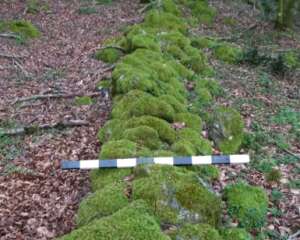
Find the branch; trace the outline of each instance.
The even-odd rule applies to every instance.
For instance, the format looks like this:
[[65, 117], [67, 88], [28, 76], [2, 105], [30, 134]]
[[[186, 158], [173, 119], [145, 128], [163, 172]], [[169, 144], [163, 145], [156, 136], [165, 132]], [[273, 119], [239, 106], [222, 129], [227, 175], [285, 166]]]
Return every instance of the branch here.
[[17, 39], [20, 37], [18, 35], [11, 33], [0, 33], [0, 37], [8, 38], [12, 38]]
[[0, 53], [0, 57], [11, 58], [24, 58], [27, 56], [13, 55], [12, 55], [4, 53]]
[[101, 95], [101, 93], [99, 92], [93, 92], [95, 93], [80, 94], [82, 93], [64, 94], [53, 94], [39, 95], [35, 95], [27, 97], [20, 98], [15, 100], [13, 103], [14, 104], [21, 102], [24, 102], [33, 100], [46, 99], [63, 98], [71, 98], [85, 96], [92, 97]]
[[36, 125], [27, 126], [18, 128], [10, 129], [0, 129], [0, 135], [16, 136], [19, 135], [28, 134], [32, 134], [39, 131], [39, 130], [56, 129], [54, 128], [63, 129], [69, 127], [86, 126], [90, 124], [86, 121], [82, 120], [69, 120], [71, 121], [66, 121], [60, 122], [53, 124], [46, 124], [40, 125], [34, 126]]

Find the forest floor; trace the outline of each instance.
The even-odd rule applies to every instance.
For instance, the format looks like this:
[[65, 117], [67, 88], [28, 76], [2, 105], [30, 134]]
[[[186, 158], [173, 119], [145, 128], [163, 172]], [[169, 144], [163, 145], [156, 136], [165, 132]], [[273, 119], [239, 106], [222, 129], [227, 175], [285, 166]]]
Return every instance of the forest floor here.
[[[110, 100], [98, 92], [97, 84], [105, 74], [106, 65], [92, 57], [95, 52], [105, 40], [120, 34], [125, 27], [141, 20], [137, 10], [142, 7], [137, 1], [125, 0], [103, 5], [93, 5], [94, 1], [82, 0], [53, 0], [41, 5], [34, 14], [29, 11], [25, 1], [0, 1], [0, 19], [27, 19], [40, 29], [42, 34], [40, 38], [21, 44], [12, 39], [0, 37], [0, 128], [14, 128], [31, 125], [50, 124], [73, 120], [86, 120], [90, 125], [72, 128], [45, 130], [37, 133], [10, 137], [0, 135], [0, 239], [52, 239], [74, 229], [74, 221], [79, 202], [89, 191], [88, 173], [84, 171], [76, 171], [64, 172], [60, 170], [60, 159], [96, 159], [100, 146], [97, 140], [98, 129], [104, 124], [110, 112]], [[269, 239], [285, 239], [300, 229], [300, 181], [299, 177], [300, 169], [299, 161], [300, 151], [300, 74], [296, 73], [283, 76], [273, 74], [266, 68], [247, 64], [229, 65], [215, 60], [208, 50], [207, 54], [226, 93], [218, 99], [219, 103], [230, 105], [239, 110], [244, 118], [247, 132], [251, 137], [244, 151], [251, 151], [251, 165], [221, 166], [221, 178], [212, 185], [216, 191], [221, 191], [227, 183], [241, 179], [245, 179], [252, 184], [262, 186], [267, 190], [270, 199], [268, 221], [264, 230]], [[219, 11], [215, 23], [211, 26], [200, 26], [192, 30], [195, 35], [224, 38], [246, 49], [255, 46], [261, 51], [269, 52], [281, 49], [300, 49], [300, 40], [296, 33], [289, 32], [281, 33], [274, 31], [272, 23], [261, 21], [260, 12], [249, 5], [217, 0], [209, 2]], [[79, 105], [75, 98], [37, 99], [15, 102], [23, 97], [43, 94], [71, 94], [86, 95], [96, 93], [91, 105]], [[272, 167], [279, 169], [282, 175], [279, 182], [266, 182], [266, 176]], [[12, 57], [17, 55], [25, 58]]]

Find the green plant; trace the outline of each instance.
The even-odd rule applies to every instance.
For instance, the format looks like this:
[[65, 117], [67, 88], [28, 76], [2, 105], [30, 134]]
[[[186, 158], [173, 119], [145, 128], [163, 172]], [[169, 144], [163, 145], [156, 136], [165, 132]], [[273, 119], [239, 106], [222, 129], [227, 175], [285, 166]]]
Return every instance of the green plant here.
[[273, 168], [273, 169], [265, 174], [265, 177], [267, 181], [268, 182], [272, 183], [273, 182], [279, 183], [282, 175], [279, 169], [277, 169]]
[[88, 15], [91, 14], [95, 14], [97, 13], [97, 9], [94, 7], [86, 6], [88, 7], [81, 7], [78, 9], [78, 13], [80, 14], [84, 14]]
[[81, 97], [76, 97], [75, 100], [75, 104], [79, 106], [85, 105], [89, 105], [93, 104], [93, 99], [91, 97], [87, 96], [83, 96]]
[[271, 192], [271, 193], [270, 197], [272, 202], [277, 203], [275, 204], [279, 203], [279, 201], [283, 198], [283, 194], [280, 190], [276, 189], [273, 189]]

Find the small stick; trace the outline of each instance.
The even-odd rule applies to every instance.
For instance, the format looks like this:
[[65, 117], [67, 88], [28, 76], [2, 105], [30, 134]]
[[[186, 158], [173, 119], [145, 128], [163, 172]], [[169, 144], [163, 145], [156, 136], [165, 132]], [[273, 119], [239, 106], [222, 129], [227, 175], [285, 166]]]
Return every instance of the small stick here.
[[18, 37], [18, 35], [11, 33], [0, 33], [0, 37], [8, 38], [12, 38], [17, 39]]
[[13, 103], [14, 104], [18, 103], [19, 102], [24, 102], [34, 100], [45, 99], [62, 98], [72, 98], [76, 97], [85, 96], [92, 97], [101, 95], [101, 93], [99, 92], [93, 92], [95, 93], [80, 94], [82, 93], [64, 94], [53, 94], [39, 95], [35, 95], [27, 97], [20, 98], [15, 100]]
[[13, 136], [25, 134], [31, 134], [36, 132], [39, 130], [45, 130], [49, 129], [60, 128], [60, 129], [69, 127], [86, 126], [90, 124], [87, 121], [83, 120], [69, 120], [71, 121], [66, 121], [60, 122], [53, 124], [44, 124], [35, 126], [35, 125], [28, 126], [12, 129], [7, 129], [9, 130], [4, 129], [0, 129], [0, 134], [11, 136]]
[[4, 53], [0, 53], [0, 57], [9, 58], [25, 58], [25, 56], [16, 55], [12, 55]]

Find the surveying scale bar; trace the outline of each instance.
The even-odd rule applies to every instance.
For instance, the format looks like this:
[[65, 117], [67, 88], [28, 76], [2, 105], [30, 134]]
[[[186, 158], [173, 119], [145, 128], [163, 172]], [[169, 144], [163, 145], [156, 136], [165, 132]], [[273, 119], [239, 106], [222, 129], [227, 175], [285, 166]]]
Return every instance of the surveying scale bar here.
[[144, 164], [158, 164], [165, 165], [182, 166], [186, 166], [214, 164], [238, 164], [249, 163], [250, 159], [249, 155], [245, 154], [243, 155], [223, 155], [201, 156], [179, 157], [158, 157], [150, 158], [152, 157], [130, 158], [122, 159], [100, 160], [85, 160], [75, 161], [63, 160], [61, 163], [61, 169], [91, 169], [114, 168], [129, 168]]

